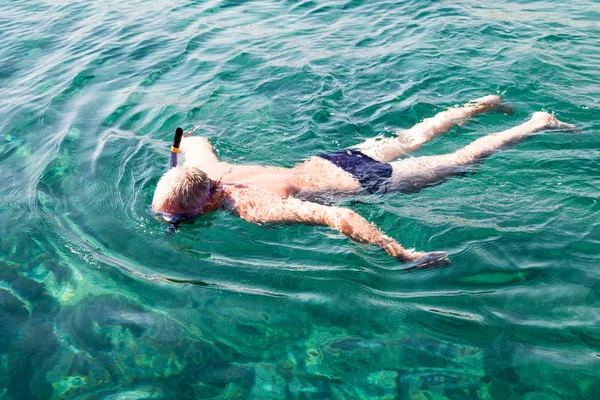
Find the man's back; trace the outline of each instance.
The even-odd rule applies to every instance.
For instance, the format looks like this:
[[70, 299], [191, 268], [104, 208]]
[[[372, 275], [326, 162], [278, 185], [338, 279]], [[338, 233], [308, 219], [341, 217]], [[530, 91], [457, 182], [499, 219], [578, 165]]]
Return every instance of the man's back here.
[[197, 167], [206, 173], [211, 180], [229, 185], [256, 186], [269, 190], [285, 198], [291, 195], [297, 195], [304, 198], [324, 192], [353, 192], [360, 191], [360, 184], [353, 176], [320, 157], [311, 157], [306, 161], [291, 168], [253, 165], [239, 165], [223, 162], [218, 159], [211, 144], [207, 139], [200, 137], [186, 137], [182, 143], [181, 150], [185, 157], [185, 165]]

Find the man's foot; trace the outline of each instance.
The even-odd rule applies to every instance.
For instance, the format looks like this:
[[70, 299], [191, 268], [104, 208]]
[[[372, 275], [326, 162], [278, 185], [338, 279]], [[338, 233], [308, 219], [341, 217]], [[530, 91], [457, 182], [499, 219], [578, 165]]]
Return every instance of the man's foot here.
[[489, 95], [474, 100], [471, 102], [477, 105], [489, 107], [493, 107], [497, 106], [500, 102], [501, 101], [501, 97], [497, 95]]
[[537, 126], [539, 130], [561, 130], [576, 131], [577, 127], [574, 125], [565, 123], [559, 120], [553, 115], [549, 113], [545, 112], [535, 112], [532, 117], [530, 121]]
[[461, 125], [465, 123], [464, 119], [471, 118], [481, 113], [483, 113], [493, 109], [499, 107], [501, 101], [501, 97], [497, 95], [489, 95], [471, 101], [463, 106], [462, 107], [452, 108], [433, 117], [437, 118], [441, 121], [449, 118], [452, 122]]

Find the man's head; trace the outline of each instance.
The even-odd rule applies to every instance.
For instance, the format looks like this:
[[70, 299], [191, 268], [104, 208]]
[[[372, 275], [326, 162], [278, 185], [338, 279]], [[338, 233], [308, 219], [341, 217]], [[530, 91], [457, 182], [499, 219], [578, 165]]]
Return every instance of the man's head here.
[[153, 198], [152, 207], [156, 212], [171, 214], [197, 214], [198, 210], [210, 199], [212, 192], [212, 182], [204, 172], [195, 167], [181, 166], [177, 166], [166, 172], [161, 178], [158, 183]]

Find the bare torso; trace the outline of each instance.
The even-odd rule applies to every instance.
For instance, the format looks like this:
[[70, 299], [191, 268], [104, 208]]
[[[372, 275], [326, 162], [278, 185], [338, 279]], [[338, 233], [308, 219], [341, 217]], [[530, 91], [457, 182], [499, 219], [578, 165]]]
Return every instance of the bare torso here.
[[291, 168], [251, 165], [238, 165], [219, 161], [214, 152], [212, 146], [206, 139], [198, 137], [190, 137], [185, 139], [184, 153], [186, 165], [194, 165], [206, 173], [211, 180], [226, 185], [251, 186], [268, 190], [286, 198], [293, 195], [300, 198], [309, 198], [326, 193], [355, 193], [361, 191], [360, 183], [353, 176], [324, 159], [319, 157], [313, 157]]

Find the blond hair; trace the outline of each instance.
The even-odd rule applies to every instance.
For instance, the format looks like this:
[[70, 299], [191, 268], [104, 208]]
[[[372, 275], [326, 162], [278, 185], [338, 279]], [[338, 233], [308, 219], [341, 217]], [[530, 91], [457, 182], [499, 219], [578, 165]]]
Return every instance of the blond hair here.
[[153, 198], [152, 207], [155, 211], [173, 214], [183, 214], [193, 212], [202, 206], [210, 197], [212, 186], [212, 182], [205, 173], [196, 167], [183, 166], [179, 166], [169, 170], [162, 176], [157, 185]]

